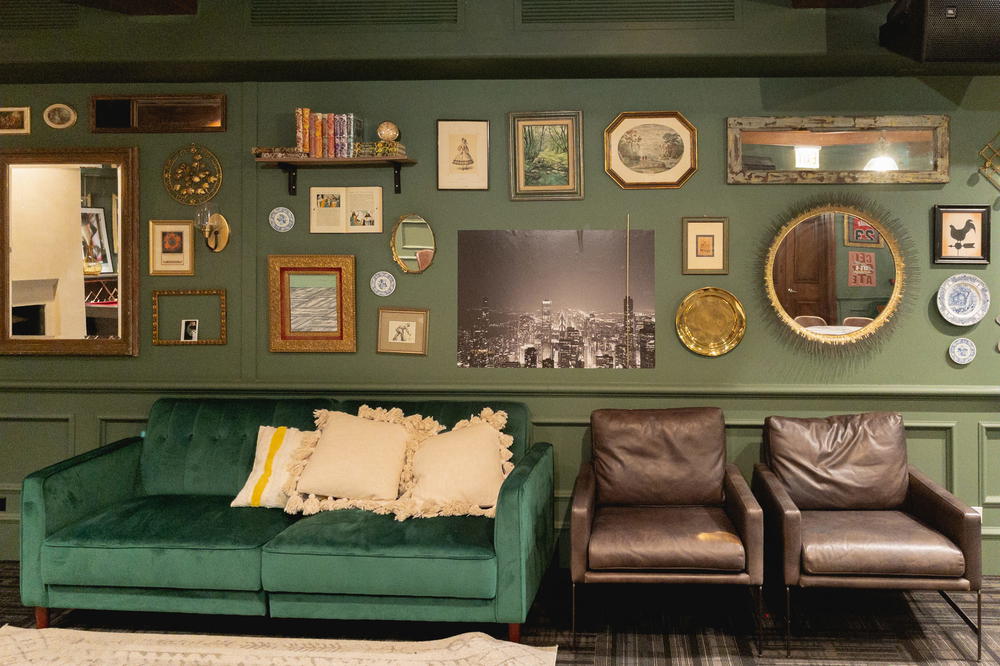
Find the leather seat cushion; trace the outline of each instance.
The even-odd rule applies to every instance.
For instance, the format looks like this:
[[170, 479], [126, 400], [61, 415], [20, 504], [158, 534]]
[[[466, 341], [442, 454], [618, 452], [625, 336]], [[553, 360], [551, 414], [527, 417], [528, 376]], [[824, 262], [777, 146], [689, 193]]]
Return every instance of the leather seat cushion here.
[[802, 567], [805, 572], [818, 575], [865, 575], [958, 577], [965, 574], [965, 561], [961, 550], [946, 537], [901, 511], [802, 511]]
[[596, 509], [589, 546], [589, 568], [596, 570], [668, 570], [726, 572], [744, 571], [746, 558], [744, 548], [735, 528], [722, 508], [707, 506], [605, 506]]

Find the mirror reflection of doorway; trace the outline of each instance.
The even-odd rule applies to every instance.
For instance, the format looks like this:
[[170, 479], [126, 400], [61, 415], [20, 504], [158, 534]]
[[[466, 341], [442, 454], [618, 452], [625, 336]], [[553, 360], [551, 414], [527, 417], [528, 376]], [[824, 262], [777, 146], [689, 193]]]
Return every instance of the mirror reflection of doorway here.
[[835, 213], [826, 211], [792, 228], [783, 240], [774, 265], [774, 287], [780, 303], [791, 318], [806, 315], [821, 317], [828, 324], [838, 323], [835, 270], [836, 260]]

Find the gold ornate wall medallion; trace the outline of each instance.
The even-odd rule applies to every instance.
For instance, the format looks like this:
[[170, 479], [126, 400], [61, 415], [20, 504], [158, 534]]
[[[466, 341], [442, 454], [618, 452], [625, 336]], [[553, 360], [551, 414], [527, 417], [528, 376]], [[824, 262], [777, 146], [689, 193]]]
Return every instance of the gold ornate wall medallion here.
[[191, 144], [174, 152], [165, 162], [162, 175], [164, 186], [172, 197], [182, 204], [196, 206], [212, 199], [218, 192], [221, 187], [223, 174], [221, 165], [217, 157], [208, 148], [195, 144]]

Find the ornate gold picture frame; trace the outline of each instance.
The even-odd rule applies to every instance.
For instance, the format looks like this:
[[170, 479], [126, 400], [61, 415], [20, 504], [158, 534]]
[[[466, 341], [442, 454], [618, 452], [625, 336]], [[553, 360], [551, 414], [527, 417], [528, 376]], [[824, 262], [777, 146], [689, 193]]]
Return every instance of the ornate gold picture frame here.
[[[212, 289], [210, 290], [153, 290], [152, 295], [152, 341], [154, 345], [222, 345], [227, 344], [227, 310], [226, 289]], [[168, 322], [162, 312], [161, 299], [167, 297], [204, 297], [215, 295], [218, 299], [218, 337], [212, 338], [201, 338], [196, 332], [195, 339], [189, 339], [185, 327], [176, 326], [183, 322], [196, 322], [195, 332], [202, 328], [197, 323], [200, 319], [189, 317], [180, 317], [172, 318]], [[179, 330], [178, 338], [161, 338], [161, 331], [170, 331]]]
[[270, 326], [269, 331], [269, 350], [274, 352], [356, 352], [355, 259], [354, 255], [270, 255], [268, 259]]

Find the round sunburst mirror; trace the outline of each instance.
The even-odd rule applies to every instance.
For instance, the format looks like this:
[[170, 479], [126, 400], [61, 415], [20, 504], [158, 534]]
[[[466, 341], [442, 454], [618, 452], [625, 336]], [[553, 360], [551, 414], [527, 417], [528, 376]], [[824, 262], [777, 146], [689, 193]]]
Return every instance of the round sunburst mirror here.
[[855, 205], [828, 203], [812, 206], [794, 215], [780, 227], [769, 247], [765, 262], [764, 277], [768, 299], [784, 325], [802, 338], [825, 345], [847, 345], [871, 338], [891, 320], [900, 306], [906, 281], [906, 265], [899, 241], [882, 215]]

